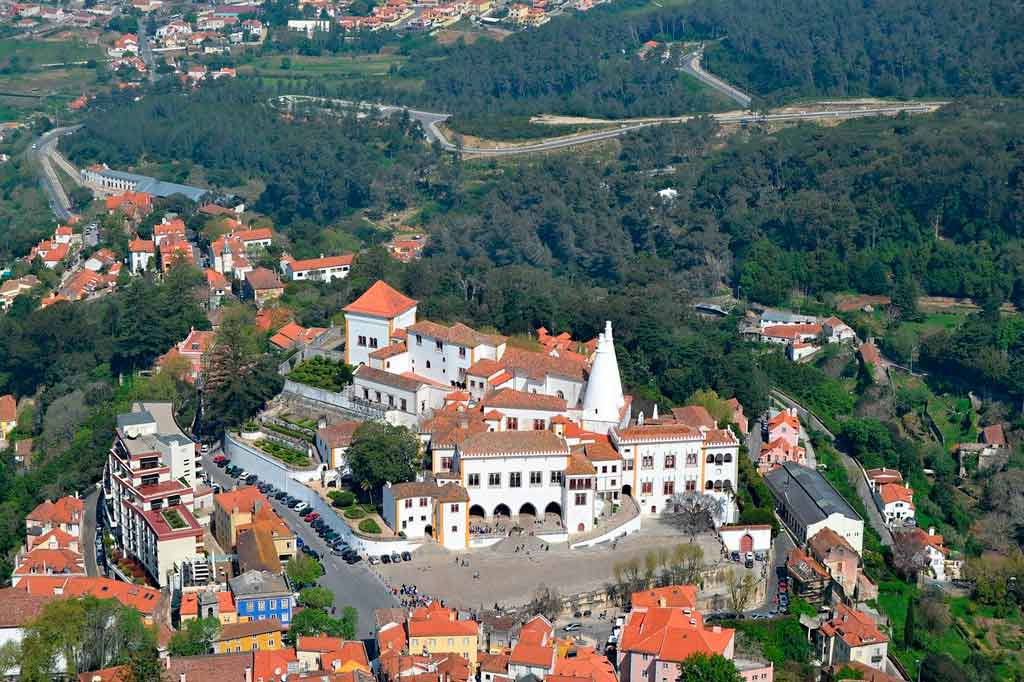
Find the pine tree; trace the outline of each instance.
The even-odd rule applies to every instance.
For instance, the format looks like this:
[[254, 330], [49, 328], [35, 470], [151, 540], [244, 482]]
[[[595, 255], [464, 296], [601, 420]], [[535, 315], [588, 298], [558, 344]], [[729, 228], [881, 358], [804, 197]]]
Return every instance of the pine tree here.
[[905, 647], [910, 648], [914, 647], [916, 641], [915, 632], [915, 619], [914, 615], [915, 609], [915, 600], [911, 596], [908, 600], [907, 613], [905, 621], [903, 638]]

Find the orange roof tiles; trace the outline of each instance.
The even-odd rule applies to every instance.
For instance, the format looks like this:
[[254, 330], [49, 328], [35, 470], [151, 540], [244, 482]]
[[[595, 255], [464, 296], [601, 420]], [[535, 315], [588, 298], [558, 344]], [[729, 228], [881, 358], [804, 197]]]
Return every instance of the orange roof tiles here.
[[161, 597], [160, 591], [152, 588], [127, 583], [103, 577], [90, 577], [76, 576], [70, 577], [33, 575], [20, 579], [16, 589], [23, 590], [35, 595], [48, 595], [70, 597], [89, 595], [102, 599], [115, 599], [124, 605], [134, 608], [145, 616], [152, 616], [158, 607]]
[[364, 314], [378, 317], [391, 318], [395, 317], [417, 305], [417, 301], [402, 294], [383, 281], [379, 279], [361, 296], [344, 308], [345, 313]]
[[231, 491], [223, 492], [214, 496], [214, 502], [226, 511], [230, 512], [237, 507], [240, 512], [251, 513], [255, 511], [257, 503], [260, 503], [262, 507], [270, 507], [270, 504], [266, 497], [254, 486], [243, 486]]
[[467, 620], [459, 620], [456, 610], [443, 607], [434, 601], [431, 605], [414, 610], [408, 622], [409, 637], [458, 636], [476, 636], [478, 632], [478, 626], [475, 621]]
[[[593, 682], [617, 682], [618, 678], [612, 665], [607, 656], [600, 654], [591, 647], [576, 647], [574, 656], [568, 656], [556, 659], [554, 670], [554, 677], [563, 676], [569, 680], [589, 680]], [[553, 676], [547, 675], [544, 680], [552, 681]]]
[[888, 641], [886, 637], [866, 613], [848, 607], [840, 602], [836, 607], [833, 618], [820, 626], [822, 634], [829, 637], [839, 636], [850, 648], [881, 643]]
[[879, 486], [879, 495], [884, 505], [901, 501], [913, 507], [913, 491], [908, 487], [895, 483], [889, 483]]
[[556, 412], [564, 412], [567, 408], [566, 401], [562, 398], [536, 393], [530, 393], [509, 388], [496, 390], [484, 397], [482, 403], [484, 409], [492, 408], [532, 410]]
[[464, 457], [470, 457], [509, 454], [527, 455], [532, 454], [569, 454], [569, 450], [564, 440], [550, 431], [505, 431], [481, 433], [468, 437], [460, 449], [460, 454]]
[[482, 345], [498, 346], [507, 341], [507, 337], [479, 332], [462, 323], [457, 323], [447, 326], [426, 320], [421, 320], [406, 328], [408, 333], [415, 334], [470, 348]]
[[696, 429], [704, 428], [711, 429], [717, 429], [717, 423], [704, 406], [698, 405], [690, 405], [682, 407], [674, 408], [670, 411], [676, 421]]
[[67, 496], [54, 501], [47, 500], [40, 504], [27, 515], [26, 520], [40, 522], [45, 524], [64, 525], [81, 523], [84, 513], [84, 502], [80, 499], [73, 497]]
[[728, 650], [734, 636], [734, 630], [720, 627], [705, 628], [701, 614], [695, 611], [688, 614], [681, 609], [667, 608], [652, 608], [642, 612], [632, 612], [621, 634], [620, 651], [655, 655], [659, 661], [681, 662], [698, 653], [722, 655]]
[[770, 431], [782, 425], [785, 425], [799, 432], [800, 426], [798, 418], [785, 410], [781, 410], [769, 420], [768, 425]]
[[16, 400], [13, 395], [7, 394], [0, 397], [0, 422], [15, 422], [17, 419], [17, 405]]
[[596, 470], [592, 464], [581, 456], [575, 455], [569, 457], [564, 473], [567, 476], [592, 476], [596, 474]]
[[696, 609], [697, 587], [693, 585], [673, 585], [634, 593], [630, 596], [633, 609], [642, 608], [667, 607]]
[[881, 364], [881, 358], [879, 350], [872, 342], [865, 342], [860, 347], [859, 351], [863, 362], [878, 366]]

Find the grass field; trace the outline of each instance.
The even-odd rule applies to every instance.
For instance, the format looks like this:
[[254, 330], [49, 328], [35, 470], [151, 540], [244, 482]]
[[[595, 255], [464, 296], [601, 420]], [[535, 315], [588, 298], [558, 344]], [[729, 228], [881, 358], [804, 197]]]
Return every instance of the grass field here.
[[240, 75], [270, 77], [275, 78], [296, 78], [311, 77], [333, 79], [342, 79], [376, 77], [388, 77], [392, 67], [399, 68], [408, 60], [405, 56], [396, 54], [376, 54], [374, 55], [304, 56], [273, 56], [258, 58], [237, 68]]
[[[103, 58], [99, 47], [72, 41], [32, 41], [4, 39], [0, 41], [0, 79], [0, 110], [16, 114], [21, 112], [45, 110], [52, 107], [62, 107], [70, 100], [91, 89], [96, 84], [96, 70], [83, 65], [45, 69], [42, 64], [93, 60]], [[8, 113], [3, 118], [13, 118]]]

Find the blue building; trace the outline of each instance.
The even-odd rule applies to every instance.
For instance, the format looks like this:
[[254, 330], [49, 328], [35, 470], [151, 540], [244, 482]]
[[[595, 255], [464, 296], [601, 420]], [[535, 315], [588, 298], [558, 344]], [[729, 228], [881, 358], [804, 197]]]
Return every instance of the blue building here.
[[239, 622], [277, 618], [282, 624], [287, 625], [291, 622], [293, 604], [291, 591], [282, 576], [266, 571], [249, 570], [239, 576], [229, 579], [229, 587], [234, 597]]

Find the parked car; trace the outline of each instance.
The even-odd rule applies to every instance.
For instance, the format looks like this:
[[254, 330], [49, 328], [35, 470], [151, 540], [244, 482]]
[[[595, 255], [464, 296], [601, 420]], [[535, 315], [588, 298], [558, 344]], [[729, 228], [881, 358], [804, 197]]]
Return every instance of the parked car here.
[[205, 454], [209, 452], [210, 450], [210, 445], [207, 443], [203, 443], [200, 447], [200, 452], [201, 454]]
[[220, 455], [216, 455], [213, 459], [214, 464], [219, 467], [225, 467], [229, 461], [225, 455], [221, 454]]
[[578, 622], [571, 622], [562, 629], [567, 632], [571, 632], [582, 628], [582, 624]]
[[289, 497], [286, 502], [286, 506], [292, 509], [296, 508], [300, 501], [293, 497]]
[[401, 555], [397, 552], [393, 552], [391, 556], [391, 562], [397, 564], [402, 562], [402, 560]]
[[405, 551], [401, 553], [401, 556], [404, 561], [412, 561], [412, 556], [410, 552], [409, 551]]
[[361, 561], [362, 557], [357, 553], [353, 553], [349, 555], [342, 558], [348, 565], [353, 565]]
[[245, 479], [246, 483], [250, 485], [254, 485], [258, 483], [259, 480], [257, 475], [253, 474], [249, 474]]
[[749, 558], [745, 560], [744, 564], [745, 568], [750, 569], [754, 568], [754, 562], [752, 558]]
[[391, 562], [389, 555], [385, 554], [380, 555], [380, 560], [382, 564], [390, 564]]
[[288, 496], [286, 492], [278, 490], [274, 495], [274, 499], [279, 500], [285, 500]]
[[218, 494], [222, 492], [222, 487], [218, 484], [213, 484], [212, 488], [215, 494]]
[[320, 514], [314, 511], [306, 515], [304, 519], [307, 523], [311, 523], [316, 520], [320, 518]]
[[734, 550], [731, 554], [731, 559], [735, 562], [739, 562], [741, 559], [740, 552]]
[[299, 502], [294, 508], [296, 512], [303, 512], [309, 509], [311, 507], [305, 502]]
[[331, 554], [335, 556], [338, 556], [344, 558], [346, 551], [342, 549], [334, 548], [331, 549]]
[[368, 559], [369, 564], [373, 565], [377, 565], [381, 561], [378, 557], [370, 555]]

